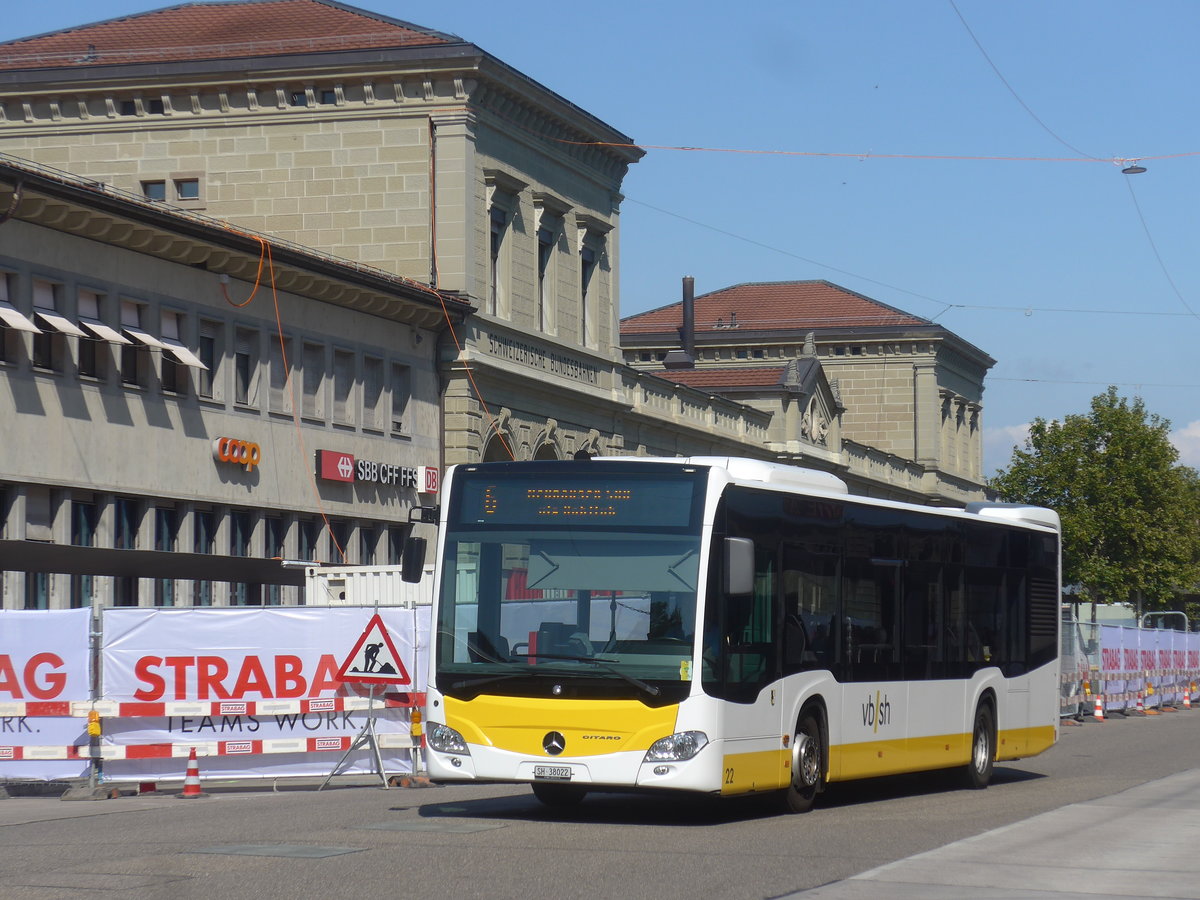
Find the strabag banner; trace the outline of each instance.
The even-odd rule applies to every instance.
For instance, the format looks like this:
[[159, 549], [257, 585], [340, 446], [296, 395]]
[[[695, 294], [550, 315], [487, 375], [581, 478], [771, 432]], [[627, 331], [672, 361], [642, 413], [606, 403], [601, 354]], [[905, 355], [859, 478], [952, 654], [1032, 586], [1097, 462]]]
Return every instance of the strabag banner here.
[[1142, 629], [1113, 625], [1101, 625], [1101, 689], [1105, 696], [1106, 709], [1134, 708], [1140, 692], [1145, 707], [1158, 707], [1165, 701], [1178, 701], [1200, 673], [1200, 634], [1156, 629]]
[[[366, 698], [373, 688], [378, 699], [375, 727], [387, 773], [412, 772], [412, 754], [406, 745], [410, 727], [409, 709], [384, 709], [383, 692], [422, 692], [429, 628], [429, 608], [299, 608], [237, 609], [110, 609], [104, 611], [102, 655], [103, 695], [106, 700], [139, 704], [145, 716], [105, 719], [105, 778], [111, 780], [183, 777], [189, 746], [196, 746], [205, 777], [327, 775], [367, 722], [366, 709], [344, 709], [338, 698]], [[391, 644], [383, 655], [363, 655], [366, 662], [350, 666], [345, 683], [337, 674], [368, 633], [378, 636], [377, 614]], [[383, 664], [403, 673], [382, 685], [360, 684], [350, 676], [368, 668], [377, 673], [392, 647], [400, 659]], [[353, 752], [339, 773], [367, 773], [375, 767], [368, 747]], [[271, 752], [298, 740], [306, 752]], [[188, 701], [197, 702], [194, 709], [180, 709]], [[163, 744], [172, 746], [170, 756], [163, 755]]]
[[29, 704], [87, 701], [90, 697], [89, 641], [90, 609], [46, 611], [0, 611], [0, 780], [52, 780], [81, 777], [87, 773], [88, 760], [40, 759], [39, 754], [64, 756], [66, 747], [87, 747], [86, 719], [54, 716], [27, 715]]

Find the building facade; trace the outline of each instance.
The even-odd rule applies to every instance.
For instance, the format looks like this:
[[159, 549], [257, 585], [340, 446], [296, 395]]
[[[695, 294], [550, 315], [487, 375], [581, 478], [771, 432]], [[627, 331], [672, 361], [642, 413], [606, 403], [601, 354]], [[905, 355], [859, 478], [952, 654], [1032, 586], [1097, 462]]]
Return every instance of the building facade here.
[[299, 602], [304, 570], [282, 562], [398, 562], [412, 507], [431, 500], [424, 477], [435, 478], [441, 464], [440, 401], [435, 355], [440, 335], [469, 308], [395, 276], [266, 239], [32, 165], [0, 161], [0, 408], [5, 450], [0, 467], [0, 597], [4, 608], [59, 608], [88, 605], [231, 605]]
[[[628, 137], [464, 39], [328, 0], [251, 0], [192, 3], [0, 44], [0, 222], [4, 355], [0, 368], [23, 447], [0, 465], [4, 535], [4, 604], [69, 606], [87, 595], [77, 578], [104, 575], [88, 589], [97, 603], [295, 602], [299, 578], [264, 560], [282, 559], [387, 563], [396, 557], [426, 473], [476, 461], [604, 455], [738, 455], [794, 462], [839, 473], [862, 493], [950, 504], [979, 498], [977, 413], [988, 357], [936, 326], [891, 310], [894, 320], [776, 327], [742, 308], [703, 313], [694, 367], [667, 371], [658, 360], [679, 343], [670, 307], [619, 323], [620, 216], [624, 175], [643, 153]], [[92, 561], [65, 566], [50, 544]], [[258, 462], [227, 457], [257, 446]], [[229, 577], [209, 578], [215, 554]], [[121, 448], [144, 444], [134, 463]]]
[[[446, 390], [446, 462], [472, 461], [503, 450], [506, 426], [515, 445], [527, 431], [543, 450], [561, 455], [620, 442], [611, 427], [622, 403], [617, 342], [620, 181], [642, 152], [619, 132], [463, 39], [326, 0], [266, 0], [246, 3], [195, 3], [0, 45], [0, 150], [135, 193], [429, 284], [475, 305], [477, 321], [442, 345]], [[550, 384], [556, 402], [544, 410], [508, 390], [513, 371]]]
[[[919, 502], [959, 504], [984, 498], [981, 415], [984, 377], [995, 360], [944, 327], [823, 280], [742, 284], [704, 294], [694, 299], [691, 365], [683, 369], [667, 367], [669, 353], [682, 345], [683, 301], [625, 318], [620, 328], [626, 361], [633, 367], [774, 412], [770, 446], [782, 458], [824, 467], [827, 461], [861, 493], [898, 497]], [[830, 390], [785, 391], [787, 385], [816, 366]], [[817, 444], [825, 453], [818, 454], [797, 441]]]

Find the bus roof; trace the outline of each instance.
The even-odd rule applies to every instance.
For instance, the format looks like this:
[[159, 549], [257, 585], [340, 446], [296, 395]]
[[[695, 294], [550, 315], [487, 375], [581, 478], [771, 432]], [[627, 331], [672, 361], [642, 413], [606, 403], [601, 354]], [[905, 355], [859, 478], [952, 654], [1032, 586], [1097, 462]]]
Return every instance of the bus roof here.
[[[852, 495], [846, 482], [832, 473], [790, 464], [730, 456], [657, 457], [648, 456], [611, 456], [593, 458], [592, 462], [601, 464], [610, 462], [709, 467], [724, 471], [732, 482], [744, 485], [761, 485], [810, 493], [846, 497], [854, 502], [868, 505], [919, 510], [945, 515], [988, 519], [1061, 532], [1060, 518], [1054, 510], [1030, 505], [982, 501], [968, 503], [965, 508], [930, 506], [902, 501]], [[487, 463], [465, 465], [472, 469], [479, 465], [524, 465], [528, 463]]]
[[[691, 457], [599, 457], [601, 461], [615, 459], [643, 462], [706, 466], [725, 470], [732, 481], [744, 484], [762, 484], [780, 487], [789, 487], [828, 494], [850, 495], [849, 488], [842, 479], [831, 473], [788, 464], [739, 457], [695, 456]], [[1030, 505], [981, 501], [968, 503], [964, 509], [949, 507], [931, 507], [899, 501], [892, 501], [854, 495], [853, 500], [873, 505], [926, 509], [943, 514], [957, 514], [1003, 521], [1061, 531], [1060, 518], [1054, 510]]]
[[1055, 511], [1047, 508], [1021, 504], [992, 502], [972, 502], [965, 507], [968, 513], [984, 517], [1042, 526], [1057, 531], [1061, 530], [1060, 518]]

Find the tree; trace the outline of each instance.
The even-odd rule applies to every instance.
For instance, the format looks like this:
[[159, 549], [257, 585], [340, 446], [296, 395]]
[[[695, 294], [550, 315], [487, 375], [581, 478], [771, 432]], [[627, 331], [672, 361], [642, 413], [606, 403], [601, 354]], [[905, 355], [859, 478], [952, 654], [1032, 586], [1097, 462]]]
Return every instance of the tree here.
[[1181, 593], [1194, 590], [1200, 575], [1200, 479], [1194, 469], [1177, 465], [1178, 453], [1169, 441], [1170, 422], [1146, 411], [1140, 397], [1128, 402], [1112, 387], [1092, 399], [1089, 415], [1069, 415], [1061, 421], [1034, 420], [1023, 450], [1014, 447], [1011, 463], [990, 481], [1002, 500], [1052, 507], [1060, 514], [1063, 526], [1063, 583], [1078, 586], [1083, 599], [1101, 603], [1130, 602], [1139, 612], [1180, 608]]

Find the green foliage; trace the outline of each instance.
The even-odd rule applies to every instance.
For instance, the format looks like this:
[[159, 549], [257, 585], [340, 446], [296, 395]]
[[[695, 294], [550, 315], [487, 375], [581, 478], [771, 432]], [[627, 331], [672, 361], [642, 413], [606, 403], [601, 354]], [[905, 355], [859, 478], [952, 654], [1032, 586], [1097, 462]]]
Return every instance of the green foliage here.
[[1170, 422], [1146, 411], [1140, 397], [1131, 402], [1118, 396], [1115, 386], [1093, 398], [1088, 415], [1069, 415], [1061, 421], [1034, 420], [1023, 450], [1015, 447], [1010, 464], [992, 479], [991, 485], [1003, 500], [1055, 508], [1063, 522], [1063, 584], [1078, 585], [1085, 599], [1104, 603], [1131, 602], [1146, 611], [1179, 608], [1180, 594], [1195, 591], [1200, 577], [1200, 477], [1194, 469], [1177, 465], [1178, 453], [1168, 440]]

